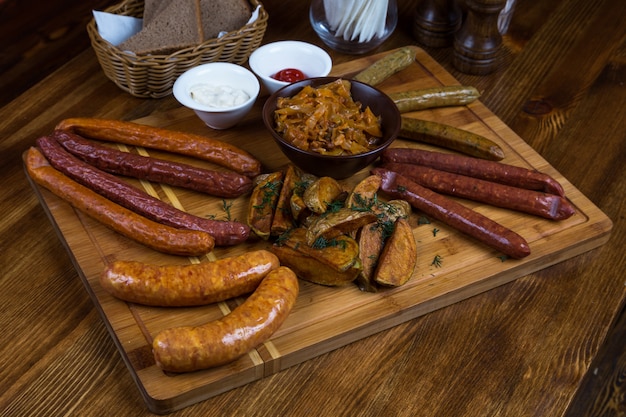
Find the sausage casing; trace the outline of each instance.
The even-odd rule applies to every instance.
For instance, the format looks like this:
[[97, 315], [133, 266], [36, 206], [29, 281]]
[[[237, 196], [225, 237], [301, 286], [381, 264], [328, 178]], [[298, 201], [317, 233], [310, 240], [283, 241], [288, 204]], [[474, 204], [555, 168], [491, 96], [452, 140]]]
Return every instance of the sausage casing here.
[[527, 189], [541, 191], [561, 196], [565, 194], [561, 185], [554, 179], [548, 175], [534, 170], [493, 161], [461, 155], [442, 153], [413, 148], [387, 148], [380, 157], [383, 162], [411, 163], [450, 172]]
[[246, 218], [248, 226], [261, 239], [268, 240], [271, 233], [271, 227], [283, 184], [284, 173], [281, 171], [276, 171], [271, 173], [260, 175], [255, 180], [255, 185], [250, 196]]
[[67, 151], [93, 166], [109, 173], [185, 188], [224, 198], [234, 198], [249, 192], [252, 187], [252, 180], [248, 177], [230, 170], [220, 171], [206, 169], [190, 165], [122, 151], [94, 143], [70, 132], [57, 130], [52, 135]]
[[483, 180], [413, 164], [391, 163], [384, 163], [382, 167], [398, 173], [425, 187], [437, 192], [486, 203], [495, 206], [520, 211], [553, 220], [561, 220], [571, 217], [575, 212], [574, 208], [564, 197]]
[[394, 102], [401, 113], [433, 108], [451, 106], [459, 106], [468, 104], [479, 98], [480, 94], [476, 88], [471, 86], [442, 86], [415, 90], [390, 93], [389, 96]]
[[221, 319], [195, 327], [179, 327], [167, 329], [157, 334], [153, 340], [153, 352], [157, 365], [164, 370], [175, 372], [186, 372], [209, 368], [230, 363], [269, 339], [284, 322], [295, 304], [299, 290], [298, 280], [294, 272], [287, 267], [281, 266], [268, 274], [261, 282], [255, 291], [240, 305], [229, 314]]
[[210, 252], [214, 246], [214, 240], [208, 233], [200, 231], [176, 229], [150, 220], [113, 202], [90, 189], [76, 182], [51, 166], [42, 153], [35, 148], [30, 148], [26, 155], [26, 167], [30, 177], [38, 184], [45, 188], [77, 209], [121, 234], [157, 251], [171, 254], [187, 256], [199, 256]]
[[437, 122], [412, 118], [403, 116], [401, 119], [401, 128], [398, 136], [403, 138], [433, 145], [453, 150], [479, 158], [490, 160], [498, 161], [503, 159], [505, 155], [503, 149], [497, 144], [491, 140], [483, 136], [467, 130], [457, 128], [453, 126]]
[[261, 164], [256, 158], [247, 152], [231, 144], [202, 136], [125, 121], [91, 118], [69, 118], [61, 121], [55, 128], [73, 132], [85, 137], [162, 150], [200, 158], [231, 169], [239, 173], [252, 177], [258, 175], [261, 170]]
[[413, 207], [438, 220], [513, 258], [518, 259], [528, 256], [531, 252], [528, 244], [520, 235], [496, 222], [469, 208], [451, 199], [434, 192], [392, 171], [380, 168], [376, 168], [371, 172], [382, 177], [381, 189], [390, 195], [407, 200]]
[[280, 265], [278, 258], [272, 253], [266, 250], [259, 250], [232, 257], [222, 258], [212, 262], [184, 265], [156, 265], [133, 261], [115, 261], [108, 265], [100, 276], [100, 282], [103, 288], [112, 295], [120, 299], [138, 304], [169, 307], [206, 305], [252, 292], [266, 275]]
[[375, 86], [379, 84], [396, 73], [406, 68], [414, 62], [415, 62], [416, 52], [412, 47], [403, 47], [386, 55], [354, 76], [353, 79], [370, 85]]
[[220, 221], [196, 216], [178, 209], [148, 194], [111, 174], [98, 169], [79, 159], [63, 149], [61, 145], [51, 137], [45, 136], [37, 139], [37, 144], [52, 166], [76, 181], [120, 205], [156, 222], [176, 228], [204, 231], [210, 234], [218, 246], [234, 245], [245, 241], [249, 235], [249, 227], [243, 223], [231, 221]]

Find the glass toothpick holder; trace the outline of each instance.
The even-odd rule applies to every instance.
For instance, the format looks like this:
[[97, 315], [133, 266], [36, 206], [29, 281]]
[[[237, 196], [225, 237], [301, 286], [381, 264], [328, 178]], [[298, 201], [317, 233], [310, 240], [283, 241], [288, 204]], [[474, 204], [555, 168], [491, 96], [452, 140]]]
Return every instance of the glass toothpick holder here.
[[397, 0], [312, 0], [309, 15], [312, 27], [323, 42], [331, 48], [339, 52], [351, 54], [363, 54], [371, 51], [383, 43], [395, 30], [398, 20]]

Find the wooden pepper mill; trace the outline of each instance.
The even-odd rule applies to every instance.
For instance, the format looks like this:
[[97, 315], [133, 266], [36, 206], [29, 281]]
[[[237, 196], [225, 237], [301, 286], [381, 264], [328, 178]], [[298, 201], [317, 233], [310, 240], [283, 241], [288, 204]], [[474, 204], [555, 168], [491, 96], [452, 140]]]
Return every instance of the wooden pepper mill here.
[[413, 23], [413, 35], [417, 41], [426, 46], [433, 47], [445, 47], [453, 44], [455, 33], [459, 30], [462, 20], [462, 12], [456, 0], [421, 0], [418, 4], [415, 13]]
[[492, 72], [496, 67], [498, 54], [502, 41], [502, 37], [498, 29], [498, 17], [507, 0], [465, 0], [466, 17], [456, 34], [454, 40], [453, 65], [461, 72], [477, 75], [484, 75]]

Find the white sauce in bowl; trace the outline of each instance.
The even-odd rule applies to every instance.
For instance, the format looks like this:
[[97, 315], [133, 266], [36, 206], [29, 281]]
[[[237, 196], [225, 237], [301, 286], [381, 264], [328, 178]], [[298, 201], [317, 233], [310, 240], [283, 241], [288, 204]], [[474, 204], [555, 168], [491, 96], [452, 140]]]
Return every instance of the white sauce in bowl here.
[[193, 100], [199, 103], [210, 107], [219, 108], [228, 108], [238, 106], [244, 103], [250, 99], [250, 96], [243, 90], [224, 85], [198, 84], [190, 87], [190, 95]]

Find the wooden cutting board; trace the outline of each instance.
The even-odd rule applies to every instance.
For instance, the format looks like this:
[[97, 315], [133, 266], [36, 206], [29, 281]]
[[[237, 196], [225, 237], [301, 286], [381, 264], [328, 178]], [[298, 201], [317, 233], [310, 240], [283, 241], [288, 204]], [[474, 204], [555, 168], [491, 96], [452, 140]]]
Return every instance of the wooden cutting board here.
[[[355, 285], [339, 288], [330, 288], [301, 281], [301, 292], [292, 314], [269, 341], [232, 364], [209, 370], [177, 375], [164, 374], [155, 364], [150, 347], [153, 335], [164, 328], [182, 325], [197, 325], [223, 316], [242, 302], [243, 298], [204, 307], [186, 308], [153, 308], [122, 302], [105, 293], [98, 284], [98, 277], [107, 262], [116, 259], [136, 260], [161, 264], [204, 262], [268, 246], [268, 242], [256, 241], [229, 248], [218, 248], [204, 259], [169, 256], [150, 250], [102, 226], [43, 189], [33, 186], [60, 237], [65, 244], [78, 272], [103, 319], [149, 409], [157, 413], [168, 413], [272, 374], [385, 329], [501, 285], [599, 246], [608, 240], [612, 226], [610, 219], [479, 101], [466, 106], [423, 111], [412, 115], [442, 122], [479, 133], [499, 143], [506, 153], [505, 163], [533, 168], [551, 175], [563, 185], [567, 197], [577, 209], [575, 215], [566, 220], [557, 222], [466, 201], [462, 202], [519, 233], [529, 242], [533, 254], [522, 260], [501, 259], [501, 254], [436, 221], [426, 224], [417, 221], [422, 214], [414, 212], [410, 219], [418, 245], [418, 261], [413, 278], [403, 287], [372, 293], [361, 292]], [[182, 108], [163, 114], [153, 114], [136, 122], [202, 134], [232, 143], [255, 154], [268, 172], [279, 169], [288, 163], [263, 127], [260, 113], [263, 101], [262, 97], [253, 110], [241, 124], [227, 131], [214, 131], [204, 126], [191, 111]], [[132, 181], [137, 185], [167, 201], [196, 215], [245, 220], [247, 197], [224, 200], [176, 188]], [[388, 93], [425, 87], [458, 84], [456, 80], [420, 48], [416, 48], [416, 63], [381, 84], [379, 88]], [[335, 67], [331, 75], [349, 76], [371, 64], [380, 55], [358, 59]], [[349, 189], [369, 173], [365, 170], [342, 183]], [[182, 157], [150, 151], [151, 155], [190, 162]], [[393, 146], [422, 147], [428, 146], [398, 140]], [[439, 266], [432, 262], [437, 255], [442, 260]]]

